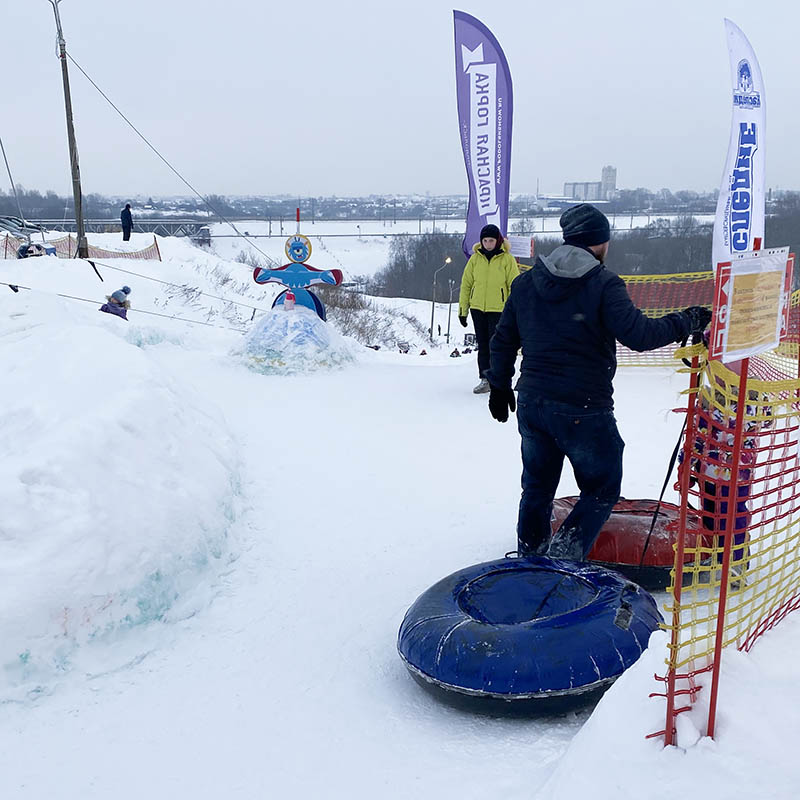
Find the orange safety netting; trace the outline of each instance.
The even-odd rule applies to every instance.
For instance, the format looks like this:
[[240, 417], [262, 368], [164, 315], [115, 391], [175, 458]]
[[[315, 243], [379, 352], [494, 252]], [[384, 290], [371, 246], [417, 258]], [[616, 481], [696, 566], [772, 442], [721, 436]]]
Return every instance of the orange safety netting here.
[[[653, 318], [684, 309], [692, 305], [711, 305], [713, 298], [714, 277], [711, 271], [653, 275], [620, 275], [626, 284], [628, 292], [635, 305], [647, 316]], [[642, 353], [633, 351], [617, 343], [617, 361], [620, 366], [675, 366], [674, 352], [677, 346], [673, 345]]]
[[653, 735], [663, 735], [666, 744], [676, 744], [676, 716], [692, 707], [700, 694], [708, 705], [707, 734], [713, 737], [721, 655], [723, 648], [734, 643], [740, 650], [749, 650], [757, 638], [800, 605], [800, 465], [798, 455], [800, 420], [800, 385], [797, 356], [797, 306], [795, 302], [795, 340], [775, 351], [738, 363], [738, 373], [717, 361], [707, 361], [703, 344], [679, 352], [681, 356], [694, 358], [686, 427], [677, 487], [681, 493], [682, 518], [679, 524], [666, 628], [670, 636], [666, 675], [658, 680], [666, 684], [667, 713], [665, 729]]
[[[89, 245], [89, 258], [105, 259], [120, 258], [142, 260], [156, 260], [161, 261], [160, 251], [155, 237], [152, 244], [141, 250], [124, 252], [109, 250]], [[69, 235], [58, 239], [45, 242], [46, 246], [55, 248], [57, 258], [75, 258], [77, 253], [77, 239]], [[28, 242], [6, 233], [3, 249], [3, 259], [17, 259], [17, 249]]]

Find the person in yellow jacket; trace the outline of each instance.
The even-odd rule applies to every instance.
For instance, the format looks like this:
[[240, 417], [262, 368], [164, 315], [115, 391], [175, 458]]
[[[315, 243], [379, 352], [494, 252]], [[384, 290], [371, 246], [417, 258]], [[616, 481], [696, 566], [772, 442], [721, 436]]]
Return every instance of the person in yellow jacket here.
[[485, 375], [490, 366], [490, 354], [489, 343], [511, 290], [511, 283], [520, 274], [517, 263], [497, 226], [489, 223], [481, 230], [480, 243], [476, 244], [462, 276], [459, 299], [459, 320], [462, 326], [467, 327], [467, 315], [471, 312], [478, 348], [478, 364], [480, 381], [472, 391], [477, 394], [489, 392], [490, 387]]

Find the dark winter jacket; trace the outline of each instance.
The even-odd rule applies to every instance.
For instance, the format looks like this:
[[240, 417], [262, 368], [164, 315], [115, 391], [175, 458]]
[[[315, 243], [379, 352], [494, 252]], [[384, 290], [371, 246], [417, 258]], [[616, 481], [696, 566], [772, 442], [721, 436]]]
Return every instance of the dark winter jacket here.
[[99, 311], [115, 315], [127, 320], [127, 310], [125, 306], [111, 303], [105, 303], [100, 307]]
[[584, 407], [613, 408], [613, 379], [616, 369], [616, 340], [636, 351], [651, 350], [685, 338], [690, 330], [689, 317], [681, 311], [656, 319], [648, 318], [634, 306], [621, 279], [605, 267], [587, 249], [563, 244], [547, 257], [540, 256], [532, 268], [517, 278], [491, 342], [491, 367], [486, 376], [493, 386], [510, 389], [518, 349], [522, 347], [523, 356], [520, 378], [516, 387], [519, 392]]
[[121, 212], [120, 216], [122, 227], [129, 229], [133, 227], [132, 215], [131, 210], [125, 207]]

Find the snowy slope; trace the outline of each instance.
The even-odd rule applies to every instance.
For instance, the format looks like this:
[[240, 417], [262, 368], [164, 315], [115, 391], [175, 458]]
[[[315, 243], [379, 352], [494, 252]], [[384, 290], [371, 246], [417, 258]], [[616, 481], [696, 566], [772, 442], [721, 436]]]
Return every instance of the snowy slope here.
[[[463, 220], [448, 219], [444, 220], [362, 220], [308, 222], [301, 222], [301, 232], [311, 239], [313, 251], [309, 263], [321, 268], [338, 268], [343, 270], [346, 281], [358, 276], [372, 277], [387, 265], [392, 239], [398, 234], [439, 233], [465, 233]], [[287, 220], [267, 222], [252, 220], [244, 220], [235, 222], [238, 232], [250, 234], [249, 241], [239, 238], [229, 225], [221, 223], [212, 224], [213, 250], [224, 258], [233, 259], [242, 251], [260, 257], [266, 256], [286, 264], [284, 249], [285, 239], [296, 231], [296, 222]], [[559, 215], [530, 217], [524, 221], [525, 229], [535, 231], [537, 235], [553, 236], [560, 234]], [[633, 214], [629, 215], [612, 215], [610, 222], [614, 230], [622, 231], [648, 226], [658, 215]], [[698, 215], [694, 217], [697, 224], [707, 224], [713, 221], [713, 215]], [[511, 234], [520, 229], [521, 219], [510, 219], [508, 228]], [[674, 219], [675, 215], [663, 215], [663, 219]]]
[[[491, 421], [484, 398], [470, 394], [477, 375], [473, 358], [449, 359], [443, 346], [425, 357], [359, 348], [350, 366], [291, 376], [258, 374], [235, 358], [250, 311], [126, 275], [134, 307], [129, 324], [96, 311], [97, 304], [52, 297], [52, 290], [94, 299], [122, 283], [123, 274], [102, 268], [105, 285], [81, 263], [41, 259], [0, 264], [3, 276], [42, 291], [0, 291], [0, 372], [13, 390], [3, 405], [0, 557], [1, 641], [40, 644], [35, 673], [25, 674], [11, 647], [13, 669], [0, 668], [0, 797], [7, 798], [91, 798], [446, 797], [572, 798], [673, 797], [706, 787], [712, 775], [722, 795], [794, 797], [800, 771], [791, 751], [800, 693], [791, 671], [800, 642], [800, 624], [793, 618], [765, 636], [750, 655], [726, 654], [722, 691], [741, 694], [722, 716], [718, 742], [702, 742], [687, 752], [664, 749], [643, 737], [664, 723], [661, 702], [647, 697], [663, 664], [663, 637], [606, 695], [596, 710], [534, 720], [479, 718], [438, 705], [408, 677], [394, 649], [397, 630], [408, 605], [439, 577], [512, 548], [519, 487], [519, 439], [514, 426]], [[626, 446], [624, 495], [656, 497], [681, 420], [673, 414], [684, 379], [664, 370], [626, 370], [617, 377], [617, 414]], [[176, 241], [163, 263], [120, 261], [117, 266], [267, 308], [272, 302], [253, 282], [238, 293], [238, 267]], [[60, 629], [61, 608], [86, 609], [86, 598], [122, 592], [155, 569], [176, 576], [169, 604], [146, 617], [112, 617], [109, 625]], [[213, 322], [217, 328], [135, 314], [137, 308]], [[573, 477], [565, 473], [560, 493], [574, 493]], [[91, 607], [93, 621], [108, 610]]]
[[[157, 320], [180, 337], [187, 327], [183, 322], [175, 324], [164, 317], [175, 317], [204, 326], [213, 326], [246, 332], [252, 327], [256, 317], [268, 311], [283, 288], [276, 284], [259, 285], [253, 281], [253, 266], [221, 257], [215, 252], [195, 246], [185, 238], [158, 236], [162, 261], [114, 259], [92, 259], [103, 282], [88, 265], [76, 270], [65, 270], [65, 261], [49, 257], [34, 259], [0, 261], [0, 280], [46, 292], [68, 294], [90, 304], [103, 302], [105, 296], [124, 284], [132, 287], [131, 301], [137, 323], [143, 327]], [[414, 348], [431, 345], [421, 333], [397, 315], [387, 321], [388, 334], [378, 341], [368, 343], [386, 347], [398, 340], [410, 342]], [[91, 244], [110, 250], [129, 252], [152, 245], [153, 236], [149, 234], [133, 234], [129, 243], [122, 242], [119, 233], [91, 234]], [[423, 331], [430, 325], [430, 306], [423, 301], [398, 301], [388, 298], [372, 298], [371, 303], [379, 308], [398, 309], [424, 321]], [[445, 331], [447, 306], [439, 306], [437, 312], [437, 321]], [[238, 239], [239, 253], [245, 241]]]

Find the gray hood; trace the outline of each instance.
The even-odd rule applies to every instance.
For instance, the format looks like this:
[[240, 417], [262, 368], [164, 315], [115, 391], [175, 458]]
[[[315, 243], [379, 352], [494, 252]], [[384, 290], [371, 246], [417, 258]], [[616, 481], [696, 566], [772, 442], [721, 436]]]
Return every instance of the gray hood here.
[[582, 248], [566, 244], [558, 247], [548, 256], [538, 256], [551, 274], [563, 278], [580, 278], [602, 263], [589, 252]]

